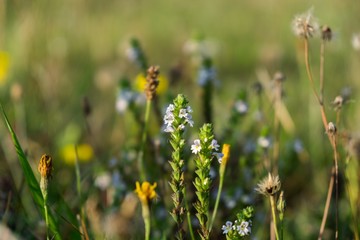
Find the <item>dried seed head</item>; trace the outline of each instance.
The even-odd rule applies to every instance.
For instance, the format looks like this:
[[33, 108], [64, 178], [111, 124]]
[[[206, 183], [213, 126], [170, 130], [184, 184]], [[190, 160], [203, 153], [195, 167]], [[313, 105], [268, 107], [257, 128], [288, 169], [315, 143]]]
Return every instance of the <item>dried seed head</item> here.
[[38, 167], [38, 171], [40, 172], [41, 178], [43, 178], [47, 179], [51, 178], [52, 174], [53, 167], [52, 163], [52, 159], [50, 155], [44, 154], [41, 158]]
[[281, 183], [278, 176], [273, 177], [271, 173], [268, 173], [268, 177], [264, 179], [258, 184], [258, 188], [254, 189], [258, 192], [266, 196], [272, 196], [276, 194], [280, 189], [281, 187]]
[[157, 79], [160, 72], [158, 66], [151, 66], [147, 71], [147, 75], [146, 79], [147, 83], [145, 89], [146, 96], [148, 100], [152, 100], [156, 93], [156, 90], [159, 84], [159, 80]]
[[338, 97], [337, 95], [332, 103], [334, 106], [334, 108], [336, 111], [341, 109], [343, 105], [344, 101], [343, 97], [340, 95], [338, 95]]
[[323, 25], [321, 28], [321, 38], [325, 41], [331, 41], [333, 35], [330, 27], [326, 25]]
[[334, 123], [330, 122], [329, 121], [327, 128], [327, 130], [328, 134], [333, 135], [335, 135], [337, 131], [337, 129]]
[[292, 23], [292, 28], [295, 35], [299, 37], [308, 39], [314, 35], [318, 29], [318, 24], [316, 20], [314, 18], [312, 13], [312, 9], [309, 10], [309, 11], [303, 14], [296, 16], [295, 17]]

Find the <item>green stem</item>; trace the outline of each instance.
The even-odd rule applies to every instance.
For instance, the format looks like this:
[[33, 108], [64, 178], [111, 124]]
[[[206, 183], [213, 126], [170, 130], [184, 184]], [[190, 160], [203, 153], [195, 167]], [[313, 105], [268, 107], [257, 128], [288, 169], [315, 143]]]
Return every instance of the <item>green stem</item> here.
[[224, 175], [222, 174], [221, 176], [220, 174], [220, 178], [218, 191], [215, 204], [214, 209], [210, 223], [209, 228], [209, 233], [211, 232], [215, 218], [216, 216], [219, 203], [222, 190], [224, 179]]
[[144, 148], [146, 143], [147, 137], [147, 131], [151, 107], [151, 100], [147, 100], [146, 106], [145, 115], [144, 127], [142, 135], [142, 140], [140, 148], [138, 155], [138, 162], [139, 166], [140, 176], [141, 181], [145, 181], [146, 179], [146, 173], [144, 165], [144, 158], [143, 160], [144, 152]]
[[191, 215], [189, 209], [188, 201], [186, 199], [186, 190], [184, 190], [184, 196], [185, 206], [187, 210], [187, 218], [188, 226], [190, 234], [192, 240], [195, 240], [194, 234], [191, 222]]
[[271, 206], [272, 214], [274, 229], [276, 237], [277, 240], [281, 239], [279, 237], [279, 236], [277, 228], [277, 223], [275, 209], [275, 203], [274, 196], [270, 196], [270, 202]]
[[142, 212], [143, 218], [145, 225], [145, 240], [149, 240], [150, 238], [151, 224], [150, 217], [150, 213], [149, 206], [145, 204], [142, 204]]
[[46, 239], [49, 240], [49, 224], [48, 215], [47, 200], [47, 193], [45, 193], [43, 197], [44, 197], [44, 209], [45, 215], [46, 231], [46, 237], [47, 235]]

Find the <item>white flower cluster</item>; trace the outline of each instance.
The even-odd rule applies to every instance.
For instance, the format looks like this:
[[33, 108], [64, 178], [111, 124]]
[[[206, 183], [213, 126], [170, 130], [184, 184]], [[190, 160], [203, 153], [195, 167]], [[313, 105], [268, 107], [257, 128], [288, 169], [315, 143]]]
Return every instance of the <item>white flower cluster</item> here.
[[143, 95], [141, 94], [139, 94], [127, 89], [123, 89], [122, 91], [121, 89], [117, 97], [115, 107], [117, 112], [121, 114], [122, 114], [128, 109], [129, 105], [133, 103], [141, 105], [145, 102], [145, 99]]
[[[194, 140], [194, 144], [192, 146], [191, 144], [191, 149], [192, 153], [197, 154], [201, 151], [202, 147], [201, 148], [201, 143], [199, 139], [195, 139], [197, 140]], [[218, 140], [213, 139], [211, 142], [210, 147], [212, 150], [217, 151], [218, 151], [220, 146], [217, 141]], [[219, 163], [221, 163], [223, 156], [224, 156], [223, 153], [219, 152], [213, 152], [213, 155], [217, 157]]]
[[228, 221], [222, 226], [223, 234], [227, 234], [231, 231], [235, 231], [241, 236], [245, 236], [250, 234], [251, 232], [251, 221], [241, 221], [239, 225], [239, 221], [236, 220], [234, 226], [233, 223], [230, 221]]
[[[166, 124], [164, 131], [167, 132], [174, 132], [176, 129], [174, 127], [175, 116], [174, 115], [175, 106], [172, 104], [171, 104], [167, 107], [165, 115], [163, 119], [164, 121], [165, 126]], [[193, 122], [191, 113], [193, 112], [190, 106], [189, 106], [185, 109], [180, 109], [178, 117], [181, 119], [184, 119], [184, 122], [177, 127], [181, 130], [184, 129], [186, 124], [189, 124], [192, 128], [194, 123], [195, 122]]]

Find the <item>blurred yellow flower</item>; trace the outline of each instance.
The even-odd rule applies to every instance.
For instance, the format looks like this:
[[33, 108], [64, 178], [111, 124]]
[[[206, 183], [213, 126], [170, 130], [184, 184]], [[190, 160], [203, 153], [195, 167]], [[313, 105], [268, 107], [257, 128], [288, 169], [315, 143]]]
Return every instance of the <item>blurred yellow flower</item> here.
[[8, 73], [10, 62], [9, 56], [7, 52], [1, 51], [0, 52], [0, 85], [3, 85], [5, 83]]
[[155, 189], [157, 185], [156, 181], [152, 186], [149, 182], [146, 181], [141, 184], [137, 181], [136, 183], [136, 187], [135, 191], [137, 194], [140, 200], [143, 205], [148, 205], [148, 202], [154, 198], [156, 197], [156, 193], [154, 189]]
[[[94, 154], [93, 149], [90, 145], [86, 144], [81, 144], [76, 146], [78, 155], [78, 160], [82, 162], [86, 162], [90, 161], [93, 157]], [[61, 154], [64, 160], [67, 164], [74, 164], [76, 159], [76, 156], [75, 147], [73, 144], [69, 144], [65, 146], [64, 146], [61, 151]]]
[[[161, 74], [158, 76], [159, 84], [156, 90], [156, 93], [160, 95], [166, 92], [167, 88], [168, 90], [169, 83], [168, 79], [163, 75]], [[140, 92], [141, 92], [145, 90], [146, 82], [146, 76], [142, 73], [140, 73], [136, 76], [135, 81], [135, 89]]]

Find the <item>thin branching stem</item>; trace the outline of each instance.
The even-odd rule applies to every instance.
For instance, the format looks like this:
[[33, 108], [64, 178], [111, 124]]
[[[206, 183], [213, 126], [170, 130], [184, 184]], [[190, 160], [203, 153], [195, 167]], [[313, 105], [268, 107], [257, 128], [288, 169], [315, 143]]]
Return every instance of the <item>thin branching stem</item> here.
[[272, 215], [273, 223], [276, 239], [277, 240], [281, 239], [279, 237], [277, 226], [277, 222], [275, 210], [275, 199], [274, 199], [275, 197], [273, 195], [269, 197], [271, 206]]

